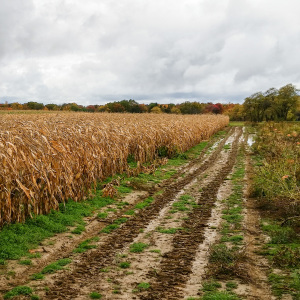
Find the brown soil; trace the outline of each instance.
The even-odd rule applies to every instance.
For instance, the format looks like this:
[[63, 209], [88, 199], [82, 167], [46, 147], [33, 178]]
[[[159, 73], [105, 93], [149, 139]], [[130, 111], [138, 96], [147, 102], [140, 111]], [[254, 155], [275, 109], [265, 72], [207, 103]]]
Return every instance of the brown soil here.
[[[101, 220], [94, 217], [89, 219], [86, 232], [72, 240], [64, 233], [46, 241], [39, 251], [45, 251], [41, 259], [37, 259], [32, 267], [15, 268], [15, 278], [8, 279], [4, 277], [0, 279], [1, 292], [5, 292], [15, 285], [27, 285], [33, 287], [41, 299], [89, 299], [89, 294], [94, 291], [103, 295], [102, 299], [156, 299], [183, 299], [187, 296], [196, 294], [201, 285], [202, 276], [207, 263], [209, 246], [218, 236], [217, 229], [220, 223], [222, 207], [221, 200], [227, 197], [231, 190], [231, 182], [226, 180], [234, 166], [239, 148], [242, 143], [243, 131], [237, 127], [229, 130], [228, 134], [215, 145], [209, 144], [205, 150], [211, 150], [206, 155], [204, 150], [201, 155], [184, 166], [179, 168], [173, 177], [156, 186], [143, 186], [125, 199], [130, 205], [111, 215], [109, 219]], [[246, 237], [247, 245], [247, 266], [253, 279], [248, 299], [270, 299], [264, 295], [270, 295], [265, 276], [267, 265], [255, 254], [261, 235], [258, 228], [258, 216], [250, 198], [247, 205], [245, 226], [247, 230]], [[109, 234], [98, 233], [101, 229], [123, 215], [123, 213], [150, 196], [154, 196], [154, 202], [149, 206], [129, 217], [128, 221]], [[73, 262], [65, 269], [51, 275], [40, 281], [30, 281], [30, 275], [41, 271], [43, 267], [56, 259], [71, 257]], [[71, 251], [81, 242], [96, 235], [100, 237], [97, 247], [81, 254], [75, 254]], [[172, 211], [182, 195], [189, 195], [193, 199], [187, 205], [188, 209]], [[142, 253], [132, 253], [129, 249], [130, 244], [138, 242], [149, 245]], [[137, 287], [140, 282], [150, 283], [150, 288], [144, 290]], [[166, 234], [161, 229], [177, 228], [176, 234]], [[120, 262], [130, 262], [130, 267], [126, 269], [119, 268]], [[226, 150], [224, 144], [230, 144], [230, 149]]]

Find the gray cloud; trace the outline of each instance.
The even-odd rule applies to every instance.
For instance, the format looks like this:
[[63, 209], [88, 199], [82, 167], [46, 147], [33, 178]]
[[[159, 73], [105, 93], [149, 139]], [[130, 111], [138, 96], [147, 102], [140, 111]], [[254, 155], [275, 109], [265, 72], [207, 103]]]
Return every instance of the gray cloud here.
[[73, 101], [84, 104], [103, 103], [108, 101], [132, 98], [141, 101], [176, 102], [184, 100], [241, 101], [247, 96], [257, 91], [292, 83], [299, 86], [300, 81], [298, 51], [300, 44], [300, 21], [298, 14], [300, 3], [296, 0], [265, 0], [191, 0], [174, 1], [94, 0], [55, 0], [51, 1], [39, 0], [2, 0], [0, 4], [0, 98], [23, 102], [30, 100], [58, 103]]

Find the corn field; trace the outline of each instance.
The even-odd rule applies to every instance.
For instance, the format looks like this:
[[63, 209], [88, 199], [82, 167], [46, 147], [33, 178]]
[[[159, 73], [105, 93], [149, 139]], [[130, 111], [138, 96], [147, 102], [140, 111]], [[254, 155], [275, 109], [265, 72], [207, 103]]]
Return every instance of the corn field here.
[[97, 182], [102, 181], [109, 176], [128, 171], [127, 156], [133, 157], [139, 164], [156, 159], [158, 154], [158, 149], [167, 149], [168, 155], [183, 152], [207, 138], [228, 124], [228, 117], [217, 115], [196, 115], [190, 116], [143, 114], [109, 114], [67, 113], [60, 114], [1, 115], [0, 122], [0, 226], [14, 222], [23, 222], [26, 217], [32, 217], [38, 214], [45, 214], [58, 209], [59, 203], [63, 203], [69, 199], [76, 201], [84, 199], [95, 189]]

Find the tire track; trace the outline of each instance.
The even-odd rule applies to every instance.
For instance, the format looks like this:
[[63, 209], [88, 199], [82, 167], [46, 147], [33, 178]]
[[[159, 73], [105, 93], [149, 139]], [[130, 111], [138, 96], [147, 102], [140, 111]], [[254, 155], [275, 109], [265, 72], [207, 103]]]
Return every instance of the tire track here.
[[149, 274], [153, 279], [151, 283], [151, 290], [145, 295], [141, 295], [141, 299], [146, 300], [169, 299], [179, 299], [183, 298], [182, 289], [187, 281], [192, 270], [192, 265], [200, 243], [202, 243], [204, 239], [204, 230], [211, 215], [212, 208], [214, 205], [217, 195], [217, 193], [224, 180], [231, 171], [235, 163], [239, 145], [239, 140], [242, 134], [242, 130], [239, 127], [239, 131], [232, 145], [232, 150], [225, 165], [217, 175], [214, 180], [208, 183], [198, 200], [198, 206], [189, 214], [189, 218], [181, 225], [188, 230], [186, 231], [180, 231], [175, 236], [173, 240], [173, 250], [163, 256], [160, 272], [156, 273], [150, 272]]

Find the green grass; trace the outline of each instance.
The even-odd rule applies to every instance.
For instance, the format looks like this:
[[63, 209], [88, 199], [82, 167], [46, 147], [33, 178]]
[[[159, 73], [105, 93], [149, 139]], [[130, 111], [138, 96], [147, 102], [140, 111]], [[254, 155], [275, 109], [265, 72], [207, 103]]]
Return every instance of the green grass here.
[[43, 274], [39, 273], [36, 273], [30, 276], [31, 280], [43, 280], [45, 277]]
[[242, 299], [237, 296], [237, 295], [230, 292], [224, 291], [218, 291], [214, 292], [208, 292], [203, 295], [202, 300], [237, 300]]
[[71, 231], [71, 233], [76, 234], [81, 234], [84, 230], [85, 232], [85, 226], [83, 225], [78, 225], [75, 229]]
[[154, 250], [150, 250], [149, 252], [156, 253], [161, 253], [161, 250], [157, 249], [152, 249]]
[[127, 186], [122, 185], [117, 188], [117, 189], [119, 193], [124, 194], [130, 193], [132, 192], [132, 188], [131, 188]]
[[75, 253], [81, 253], [85, 252], [90, 249], [96, 248], [97, 246], [93, 244], [90, 243], [99, 241], [99, 237], [93, 237], [95, 238], [88, 239], [82, 242], [78, 245], [79, 246], [72, 251]]
[[169, 228], [167, 229], [159, 227], [157, 229], [158, 232], [166, 234], [174, 234], [179, 230], [184, 230], [184, 228]]
[[150, 284], [146, 282], [142, 282], [137, 285], [137, 289], [140, 291], [149, 289], [150, 288]]
[[51, 274], [56, 272], [56, 271], [64, 269], [63, 267], [71, 263], [71, 259], [67, 258], [63, 258], [65, 259], [61, 259], [55, 262], [50, 264], [43, 269], [42, 268], [41, 274]]
[[114, 230], [120, 227], [118, 224], [111, 224], [107, 226], [100, 231], [101, 233], [105, 233], [109, 234], [110, 233]]
[[25, 259], [27, 260], [20, 260], [18, 263], [21, 265], [31, 265], [32, 263], [33, 262], [29, 259]]
[[202, 290], [206, 292], [209, 291], [215, 291], [223, 286], [218, 282], [214, 281], [207, 281], [202, 284]]
[[31, 249], [37, 248], [44, 239], [54, 236], [55, 234], [67, 231], [69, 226], [77, 225], [78, 229], [76, 233], [82, 232], [81, 229], [84, 229], [84, 225], [83, 218], [91, 215], [95, 209], [99, 209], [114, 202], [112, 199], [101, 197], [101, 193], [97, 191], [97, 194], [94, 198], [81, 203], [70, 201], [65, 204], [60, 204], [60, 211], [53, 211], [49, 214], [36, 216], [32, 219], [28, 219], [24, 224], [13, 224], [3, 227], [0, 233], [0, 259], [5, 260], [17, 260], [27, 255], [31, 255], [27, 252]]
[[230, 281], [228, 282], [227, 282], [225, 286], [226, 286], [226, 289], [230, 290], [235, 289], [239, 286], [238, 285], [236, 282]]
[[154, 201], [153, 197], [149, 197], [142, 202], [138, 203], [135, 207], [135, 209], [142, 209], [148, 206]]
[[89, 295], [90, 298], [93, 299], [101, 299], [102, 297], [102, 295], [97, 292], [91, 292]]
[[22, 295], [27, 296], [28, 296], [32, 295], [32, 291], [33, 292], [31, 288], [27, 286], [17, 286], [10, 291], [4, 295], [4, 299], [10, 299], [16, 296]]
[[128, 262], [121, 262], [119, 265], [120, 268], [125, 269], [130, 267], [130, 263]]
[[135, 253], [140, 253], [144, 251], [148, 246], [149, 248], [149, 245], [144, 243], [134, 243], [130, 245], [130, 252]]
[[108, 214], [104, 212], [100, 213], [98, 213], [97, 216], [99, 219], [103, 219], [107, 218]]
[[124, 211], [124, 215], [134, 215], [135, 213], [135, 211], [133, 210], [129, 210], [125, 212]]

